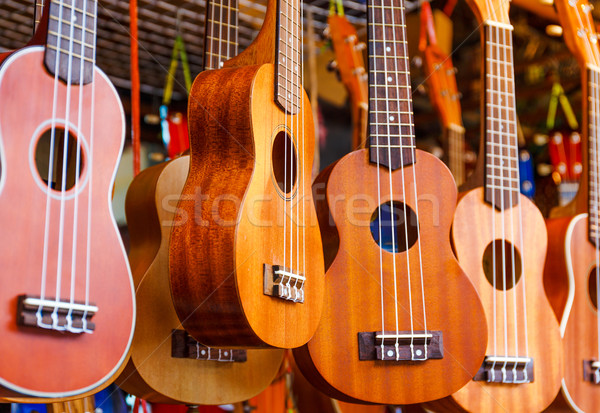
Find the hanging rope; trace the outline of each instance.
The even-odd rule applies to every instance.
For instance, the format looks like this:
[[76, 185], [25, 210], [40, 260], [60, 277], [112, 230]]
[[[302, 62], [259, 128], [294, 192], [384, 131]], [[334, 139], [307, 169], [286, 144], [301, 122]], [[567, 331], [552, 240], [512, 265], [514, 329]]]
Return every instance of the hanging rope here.
[[140, 172], [140, 90], [139, 67], [138, 44], [138, 35], [137, 0], [130, 0], [130, 60], [131, 82], [131, 128], [132, 138], [133, 160], [133, 166], [134, 176]]

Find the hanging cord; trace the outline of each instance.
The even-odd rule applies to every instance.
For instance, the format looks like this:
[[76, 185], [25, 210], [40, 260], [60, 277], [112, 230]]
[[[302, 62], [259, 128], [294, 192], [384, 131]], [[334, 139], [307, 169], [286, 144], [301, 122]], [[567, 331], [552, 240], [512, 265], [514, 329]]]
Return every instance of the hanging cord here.
[[558, 104], [560, 102], [562, 108], [569, 126], [573, 130], [577, 130], [579, 127], [577, 120], [570, 103], [565, 93], [563, 88], [559, 82], [555, 82], [552, 89], [546, 124], [547, 129], [550, 130], [554, 129]]
[[341, 17], [345, 16], [344, 15], [344, 11], [343, 2], [342, 0], [330, 0], [329, 13], [329, 15], [336, 15], [336, 14]]
[[428, 45], [437, 46], [437, 40], [434, 23], [432, 11], [429, 2], [424, 2], [421, 6], [421, 18], [420, 31], [419, 50], [423, 53], [426, 49]]
[[131, 123], [133, 158], [133, 166], [134, 176], [140, 172], [140, 87], [139, 66], [138, 43], [138, 21], [137, 0], [130, 0], [130, 32], [131, 40], [130, 47], [131, 93]]
[[163, 94], [163, 100], [159, 112], [161, 121], [162, 139], [166, 149], [168, 149], [170, 141], [169, 124], [167, 119], [168, 115], [168, 107], [172, 98], [174, 83], [179, 62], [179, 59], [181, 59], [186, 89], [188, 96], [191, 89], [192, 84], [189, 64], [185, 50], [185, 46], [183, 38], [180, 33], [179, 28], [179, 17], [181, 9], [177, 14], [177, 21], [176, 25], [177, 29], [177, 33], [173, 48], [169, 70], [167, 74], [165, 86]]
[[446, 4], [443, 9], [443, 12], [450, 18], [457, 4], [457, 0], [448, 0]]

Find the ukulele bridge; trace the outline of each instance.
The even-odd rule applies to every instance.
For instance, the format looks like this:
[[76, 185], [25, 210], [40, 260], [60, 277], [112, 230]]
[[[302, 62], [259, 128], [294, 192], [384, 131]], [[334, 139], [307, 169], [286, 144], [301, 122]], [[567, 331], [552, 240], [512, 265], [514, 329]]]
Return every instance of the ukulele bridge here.
[[26, 295], [19, 295], [17, 301], [17, 325], [29, 327], [34, 327], [78, 334], [83, 333], [92, 333], [95, 328], [95, 324], [91, 322], [91, 318], [97, 313], [98, 307], [92, 304], [87, 304], [79, 302], [63, 301], [50, 298], [42, 299], [38, 297]]
[[584, 381], [590, 382], [593, 384], [600, 384], [600, 361], [592, 360], [583, 360], [583, 369]]
[[443, 335], [441, 331], [430, 331], [424, 331], [374, 332], [364, 332], [358, 333], [359, 355], [359, 360], [402, 361], [424, 361], [430, 359], [443, 359]]
[[171, 356], [174, 358], [182, 358], [229, 363], [238, 362], [243, 362], [247, 361], [247, 354], [246, 350], [229, 349], [213, 348], [202, 345], [192, 337], [184, 330], [179, 330], [173, 329], [171, 339]]
[[293, 270], [277, 265], [272, 265], [264, 264], [263, 281], [263, 294], [297, 303], [303, 303], [305, 298], [303, 289], [306, 279], [304, 275], [294, 273]]
[[526, 357], [502, 356], [486, 356], [482, 365], [478, 372], [475, 376], [473, 380], [478, 381], [486, 381], [489, 383], [516, 384], [530, 383], [534, 381], [534, 377], [533, 366], [534, 362], [532, 358]]

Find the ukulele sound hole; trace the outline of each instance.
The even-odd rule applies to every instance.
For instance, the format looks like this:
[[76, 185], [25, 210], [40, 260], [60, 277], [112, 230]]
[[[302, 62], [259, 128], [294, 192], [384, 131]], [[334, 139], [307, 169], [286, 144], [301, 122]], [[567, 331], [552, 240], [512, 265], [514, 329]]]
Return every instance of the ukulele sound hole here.
[[276, 136], [273, 142], [272, 153], [272, 165], [274, 178], [280, 191], [284, 194], [289, 195], [292, 191], [296, 182], [298, 165], [296, 149], [290, 136], [284, 131], [280, 131]]
[[[514, 262], [513, 259], [513, 245], [505, 240], [497, 239], [488, 245], [484, 253], [482, 262], [484, 272], [489, 283], [493, 286], [495, 277], [495, 288], [498, 290], [509, 290], [514, 287], [513, 280], [513, 267], [514, 269], [514, 280], [517, 284], [521, 276], [522, 264], [521, 258], [518, 250], [514, 247]], [[495, 273], [494, 270], [494, 251], [495, 253]]]
[[596, 310], [598, 309], [597, 300], [597, 282], [596, 267], [594, 267], [590, 273], [588, 282], [589, 292], [590, 299], [592, 304]]
[[[371, 217], [370, 229], [374, 240], [380, 247], [389, 252], [396, 253], [407, 251], [415, 244], [418, 238], [418, 223], [416, 214], [409, 206], [403, 203], [395, 201], [382, 204], [375, 210]], [[406, 211], [406, 221], [405, 218], [405, 209]]]
[[56, 127], [55, 131], [53, 151], [51, 147], [51, 129], [46, 130], [40, 137], [35, 148], [35, 161], [38, 173], [44, 183], [54, 190], [61, 191], [63, 187], [63, 173], [66, 165], [65, 184], [65, 190], [69, 190], [75, 185], [76, 181], [77, 169], [80, 177], [84, 166], [83, 151], [80, 150], [79, 158], [79, 166], [77, 166], [77, 146], [79, 143], [76, 137], [69, 131], [67, 140], [66, 151], [65, 150], [65, 132], [64, 128]]

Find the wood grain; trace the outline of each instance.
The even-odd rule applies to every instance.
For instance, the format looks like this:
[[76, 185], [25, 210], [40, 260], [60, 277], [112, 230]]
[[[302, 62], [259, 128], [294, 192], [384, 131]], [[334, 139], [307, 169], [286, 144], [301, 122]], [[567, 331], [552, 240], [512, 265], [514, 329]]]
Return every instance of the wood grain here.
[[[546, 229], [540, 211], [524, 196], [520, 194], [523, 238], [522, 243], [519, 235], [521, 226], [518, 207], [501, 212], [483, 201], [483, 188], [478, 188], [467, 193], [458, 204], [454, 218], [452, 237], [456, 254], [461, 265], [475, 286], [486, 310], [488, 333], [487, 355], [517, 355], [533, 357], [535, 382], [525, 384], [511, 385], [472, 381], [445, 401], [431, 404], [435, 411], [503, 412], [522, 411], [524, 405], [531, 412], [540, 412], [550, 404], [559, 391], [563, 364], [562, 344], [557, 320], [544, 293], [542, 274], [546, 249]], [[506, 294], [501, 290], [495, 290], [485, 276], [482, 263], [483, 252], [493, 240], [502, 238], [503, 229], [505, 239], [517, 248], [523, 263], [523, 272], [519, 281]], [[494, 340], [494, 295], [496, 299], [496, 340]], [[525, 314], [526, 309], [527, 332], [524, 326]], [[506, 347], [504, 341], [505, 333], [508, 338]], [[526, 338], [528, 342], [528, 352], [525, 348]], [[517, 311], [515, 323], [515, 299]], [[504, 308], [504, 298], [508, 302]], [[525, 293], [526, 306], [523, 303]]]
[[[563, 330], [564, 352], [564, 377], [561, 392], [563, 397], [568, 400], [572, 407], [588, 413], [600, 412], [600, 389], [597, 385], [583, 379], [583, 361], [588, 360], [598, 360], [598, 328], [597, 321], [598, 313], [591, 300], [588, 281], [592, 272], [596, 266], [596, 248], [588, 241], [587, 230], [588, 226], [587, 214], [581, 214], [569, 220], [566, 237], [551, 238], [557, 244], [561, 243], [563, 248], [561, 254], [565, 259], [564, 265], [552, 267], [554, 271], [547, 270], [546, 275], [555, 279], [569, 277], [573, 295], [572, 306], [569, 311], [563, 313], [561, 326]], [[595, 278], [595, 271], [591, 276]]]
[[[177, 313], [186, 330], [200, 342], [208, 346], [271, 347], [292, 348], [306, 343], [313, 333], [320, 319], [324, 268], [320, 236], [310, 186], [310, 173], [313, 160], [314, 130], [308, 98], [303, 92], [303, 113], [295, 116], [286, 116], [273, 101], [273, 65], [267, 65], [233, 68], [201, 73], [193, 84], [188, 115], [191, 141], [191, 165], [183, 196], [197, 201], [178, 205], [178, 219], [187, 219], [186, 224], [175, 226], [171, 238], [170, 273], [172, 290]], [[272, 143], [278, 133], [287, 128], [294, 138], [298, 160], [298, 182], [292, 200], [282, 197], [273, 176]], [[305, 303], [299, 304], [263, 295], [263, 264], [284, 265], [305, 274]], [[290, 218], [284, 219], [284, 206], [294, 219], [292, 243]], [[303, 219], [297, 220], [298, 213], [305, 214]], [[294, 261], [290, 263], [290, 250]]]
[[[63, 397], [85, 392], [108, 381], [124, 360], [132, 337], [135, 313], [131, 278], [123, 247], [110, 208], [113, 175], [124, 141], [124, 117], [118, 96], [106, 77], [96, 68], [94, 125], [95, 149], [92, 168], [84, 165], [82, 176], [93, 173], [93, 192], [88, 181], [80, 182], [81, 194], [78, 198], [79, 224], [76, 232], [79, 245], [85, 245], [87, 234], [87, 210], [91, 208], [90, 300], [100, 308], [94, 319], [96, 329], [93, 334], [76, 335], [55, 333], [36, 329], [17, 329], [15, 317], [16, 296], [20, 294], [39, 294], [44, 243], [46, 192], [39, 176], [30, 166], [33, 161], [30, 151], [32, 140], [38, 137], [36, 129], [52, 116], [52, 99], [38, 99], [31, 96], [53, 96], [54, 80], [42, 69], [43, 47], [29, 47], [14, 54], [4, 62], [0, 70], [0, 128], [2, 148], [2, 171], [0, 197], [3, 206], [0, 221], [11, 237], [0, 249], [4, 271], [0, 299], [5, 309], [0, 317], [0, 322], [4, 327], [0, 348], [6, 359], [0, 366], [3, 387], [0, 391], [1, 396], [15, 396], [15, 390], [29, 395]], [[70, 199], [64, 203], [65, 220], [62, 297], [70, 297], [70, 273], [72, 248], [74, 200]], [[48, 269], [57, 268], [59, 200], [50, 197], [50, 217], [48, 253]], [[85, 289], [86, 251], [82, 246], [77, 251], [75, 288], [77, 300], [83, 296]], [[83, 116], [79, 136], [90, 140], [92, 94], [84, 91], [82, 104]], [[57, 118], [65, 118], [66, 88], [59, 86], [57, 96]], [[69, 118], [76, 121], [78, 113], [78, 88], [73, 85]], [[46, 285], [47, 297], [56, 287], [55, 272], [49, 271]], [[92, 205], [88, 205], [88, 191], [92, 191]], [[19, 356], [19, 351], [27, 351], [27, 356]]]
[[[472, 285], [460, 268], [452, 252], [448, 238], [456, 196], [456, 190], [449, 169], [431, 155], [417, 150], [415, 165], [392, 172], [393, 196], [388, 188], [389, 170], [370, 164], [367, 150], [360, 150], [345, 156], [331, 169], [327, 185], [327, 198], [318, 200], [318, 209], [327, 208], [335, 222], [320, 221], [325, 246], [330, 244], [327, 238], [339, 236], [339, 248], [333, 264], [327, 269], [323, 316], [317, 332], [308, 344], [293, 351], [297, 364], [310, 382], [331, 397], [346, 401], [392, 404], [411, 404], [441, 398], [458, 390], [474, 376], [482, 362], [486, 345], [486, 323], [482, 306]], [[359, 361], [358, 332], [382, 331], [380, 277], [384, 277], [385, 331], [396, 331], [395, 322], [393, 255], [396, 259], [399, 330], [411, 330], [410, 308], [407, 291], [412, 293], [414, 330], [424, 330], [424, 322], [419, 265], [421, 247], [427, 324], [429, 330], [443, 331], [444, 358], [422, 362], [401, 362]], [[416, 204], [413, 175], [418, 178], [420, 244], [415, 244], [409, 251], [395, 254], [382, 250], [383, 267], [379, 267], [380, 248], [371, 235], [370, 226], [372, 212], [382, 203], [392, 199], [401, 200], [415, 210]], [[377, 175], [382, 180], [380, 199], [377, 194]], [[407, 263], [411, 265], [409, 289], [407, 273]]]
[[138, 175], [129, 187], [126, 200], [126, 213], [131, 239], [131, 250], [130, 257], [136, 291], [138, 315], [130, 359], [126, 369], [117, 381], [118, 385], [126, 391], [151, 402], [197, 404], [221, 404], [238, 402], [251, 398], [266, 388], [276, 375], [283, 357], [283, 350], [248, 350], [246, 362], [235, 363], [173, 358], [171, 354], [171, 330], [182, 328], [174, 308], [169, 290], [169, 240], [177, 203], [187, 176], [189, 165], [189, 156], [183, 156], [172, 161], [148, 168]]

